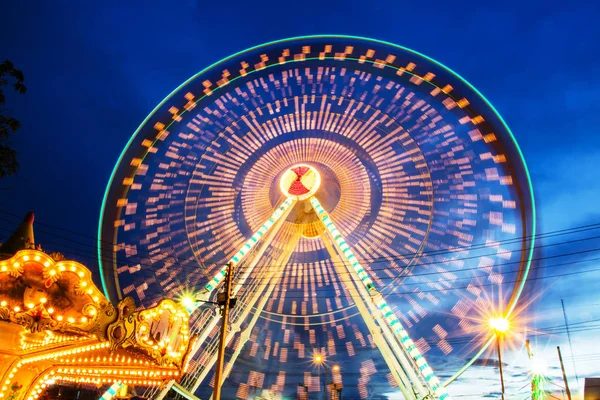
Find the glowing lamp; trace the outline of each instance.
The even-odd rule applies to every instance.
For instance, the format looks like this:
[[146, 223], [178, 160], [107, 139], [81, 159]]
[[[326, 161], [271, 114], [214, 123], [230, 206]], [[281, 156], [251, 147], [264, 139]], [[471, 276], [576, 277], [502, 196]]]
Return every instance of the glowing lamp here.
[[182, 298], [181, 303], [188, 311], [190, 310], [194, 310], [197, 308], [196, 303], [192, 297], [188, 295], [187, 295]]
[[509, 328], [509, 320], [504, 317], [500, 317], [496, 318], [490, 318], [489, 323], [490, 327], [495, 331], [499, 333], [505, 333]]
[[315, 363], [319, 364], [323, 362], [323, 357], [321, 355], [317, 354], [318, 355], [315, 355], [314, 359]]
[[544, 376], [547, 370], [547, 365], [539, 360], [535, 358], [532, 360], [531, 367], [531, 374], [540, 376]]

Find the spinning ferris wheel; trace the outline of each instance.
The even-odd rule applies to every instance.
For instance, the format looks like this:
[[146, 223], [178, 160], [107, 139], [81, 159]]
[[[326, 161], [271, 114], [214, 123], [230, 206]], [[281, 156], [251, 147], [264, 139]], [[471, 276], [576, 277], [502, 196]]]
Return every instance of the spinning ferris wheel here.
[[113, 300], [130, 295], [146, 308], [166, 297], [176, 298], [191, 294], [200, 301], [190, 307], [196, 346], [182, 386], [207, 398], [211, 392], [212, 368], [216, 361], [219, 318], [211, 304], [223, 283], [227, 262], [237, 265], [232, 288], [239, 302], [230, 315], [232, 327], [228, 336], [225, 398], [251, 398], [267, 390], [276, 397], [297, 396], [299, 382], [309, 391], [319, 391], [322, 383], [313, 372], [312, 355], [317, 353], [342, 366], [332, 377], [352, 398], [400, 391], [406, 399], [449, 398], [445, 387], [461, 374], [489, 343], [478, 325], [487, 311], [512, 312], [523, 288], [531, 260], [535, 222], [532, 190], [525, 163], [510, 130], [492, 106], [473, 87], [446, 67], [416, 52], [387, 43], [354, 37], [316, 36], [278, 41], [240, 52], [205, 69], [181, 85], [155, 108], [130, 139], [111, 176], [102, 208], [99, 232], [99, 257], [105, 293]]

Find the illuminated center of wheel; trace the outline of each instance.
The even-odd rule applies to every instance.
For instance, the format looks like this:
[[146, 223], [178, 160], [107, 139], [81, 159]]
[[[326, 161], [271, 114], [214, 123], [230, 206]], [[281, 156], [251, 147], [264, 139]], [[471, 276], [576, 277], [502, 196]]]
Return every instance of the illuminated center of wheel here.
[[321, 182], [321, 177], [317, 170], [312, 166], [304, 164], [298, 164], [291, 167], [284, 172], [280, 179], [280, 189], [285, 196], [298, 200], [304, 200], [314, 195], [318, 189]]

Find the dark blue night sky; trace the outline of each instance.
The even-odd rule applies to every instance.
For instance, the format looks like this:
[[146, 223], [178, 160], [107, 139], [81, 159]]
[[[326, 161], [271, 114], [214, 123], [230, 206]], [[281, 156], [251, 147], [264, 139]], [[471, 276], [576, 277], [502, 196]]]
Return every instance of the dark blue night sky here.
[[[209, 2], [191, 1], [21, 2], [4, 0], [1, 5], [0, 60], [9, 59], [25, 74], [26, 95], [9, 94], [6, 107], [23, 125], [12, 142], [21, 155], [19, 175], [0, 180], [0, 235], [5, 238], [29, 209], [35, 210], [37, 241], [47, 248], [57, 249], [92, 267], [95, 263], [95, 239], [102, 196], [114, 164], [131, 134], [154, 107], [182, 82], [205, 67], [237, 51], [272, 40], [301, 35], [328, 33], [364, 36], [396, 43], [430, 56], [458, 72], [484, 94], [499, 111], [513, 131], [529, 165], [537, 198], [539, 231], [551, 231], [600, 222], [597, 199], [600, 195], [597, 175], [600, 152], [597, 117], [600, 113], [600, 81], [596, 78], [600, 67], [600, 7], [592, 1], [479, 1], [410, 3], [393, 1], [315, 1]], [[592, 282], [600, 277], [598, 272], [576, 274], [558, 278], [556, 269], [548, 268], [537, 275], [548, 278], [530, 287], [542, 291], [543, 304], [532, 306], [538, 312], [532, 323], [541, 327], [563, 325], [560, 297], [569, 305], [570, 322], [584, 322], [600, 318], [595, 306], [600, 300]], [[470, 398], [483, 397], [485, 390], [467, 387], [470, 380], [497, 382], [489, 366], [470, 369], [461, 383]], [[544, 351], [555, 375], [555, 345], [567, 346], [564, 334], [541, 338], [538, 347]], [[573, 346], [574, 359], [598, 352], [589, 348], [593, 332], [582, 330]], [[515, 393], [522, 384], [523, 350], [518, 346], [508, 373], [514, 375]], [[596, 357], [586, 357], [577, 368], [578, 375], [600, 374]], [[593, 270], [596, 263], [572, 265], [569, 271]], [[564, 253], [582, 249], [578, 247], [560, 249]], [[574, 375], [571, 358], [568, 373]]]

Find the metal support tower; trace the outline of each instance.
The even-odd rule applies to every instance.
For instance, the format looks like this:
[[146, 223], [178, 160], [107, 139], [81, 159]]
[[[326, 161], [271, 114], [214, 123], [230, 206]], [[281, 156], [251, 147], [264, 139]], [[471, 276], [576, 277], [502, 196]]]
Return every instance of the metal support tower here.
[[[372, 334], [375, 342], [405, 398], [411, 400], [437, 399], [442, 400], [449, 400], [449, 396], [435, 374], [381, 294], [377, 290], [371, 279], [335, 226], [331, 218], [321, 205], [314, 195], [308, 200], [326, 230], [320, 235], [338, 273], [351, 275], [352, 281], [347, 283], [347, 288], [361, 316]], [[238, 313], [229, 332], [222, 332], [221, 338], [225, 347], [240, 330], [241, 324], [248, 316], [251, 308], [255, 307], [254, 314], [248, 325], [241, 334], [241, 339], [222, 376], [227, 376], [245, 344], [259, 316], [282, 276], [284, 267], [290, 258], [301, 236], [301, 232], [297, 231], [293, 237], [288, 239], [286, 246], [275, 262], [279, 269], [267, 269], [260, 281], [267, 282], [264, 289], [257, 287], [255, 291], [247, 295], [248, 299], [244, 301], [245, 308]], [[255, 269], [260, 259], [271, 242], [280, 230], [284, 222], [297, 200], [287, 197], [275, 210], [273, 214], [230, 260], [231, 265], [236, 265], [246, 258], [243, 272], [236, 281], [232, 291], [237, 292]], [[211, 348], [211, 356], [194, 371], [188, 371], [188, 377], [182, 383], [192, 394], [205, 379], [217, 359], [216, 348]], [[208, 300], [214, 290], [220, 286], [227, 274], [222, 268], [209, 282], [198, 296], [196, 306], [189, 311], [193, 313], [203, 302]], [[198, 351], [218, 322], [217, 315], [202, 320], [198, 332], [198, 344], [192, 351], [192, 355]], [[215, 381], [215, 390], [221, 379], [219, 375]], [[157, 399], [163, 398], [166, 393], [162, 394]], [[216, 389], [214, 399], [218, 398]]]

